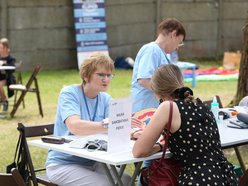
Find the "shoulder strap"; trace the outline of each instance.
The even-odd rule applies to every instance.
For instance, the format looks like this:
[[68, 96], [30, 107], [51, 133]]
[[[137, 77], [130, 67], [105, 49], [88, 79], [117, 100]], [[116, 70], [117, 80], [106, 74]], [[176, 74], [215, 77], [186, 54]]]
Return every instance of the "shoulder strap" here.
[[170, 106], [169, 115], [169, 119], [167, 125], [166, 129], [167, 127], [167, 129], [165, 141], [164, 145], [163, 152], [161, 159], [164, 159], [165, 155], [168, 145], [169, 141], [169, 137], [171, 125], [173, 112], [173, 103], [174, 102], [170, 101]]
[[17, 153], [18, 151], [18, 157], [19, 155], [19, 150], [22, 136], [20, 133], [19, 136], [18, 141], [16, 146], [14, 158], [14, 163], [16, 161]]

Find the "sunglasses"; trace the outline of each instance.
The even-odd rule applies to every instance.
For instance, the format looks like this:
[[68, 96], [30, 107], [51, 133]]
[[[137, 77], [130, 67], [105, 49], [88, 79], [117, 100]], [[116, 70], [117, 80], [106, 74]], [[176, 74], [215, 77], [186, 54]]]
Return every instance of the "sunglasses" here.
[[85, 149], [86, 149], [91, 152], [98, 150], [105, 151], [107, 151], [107, 141], [103, 140], [95, 139], [97, 140], [92, 141], [88, 141], [88, 142], [85, 147]]

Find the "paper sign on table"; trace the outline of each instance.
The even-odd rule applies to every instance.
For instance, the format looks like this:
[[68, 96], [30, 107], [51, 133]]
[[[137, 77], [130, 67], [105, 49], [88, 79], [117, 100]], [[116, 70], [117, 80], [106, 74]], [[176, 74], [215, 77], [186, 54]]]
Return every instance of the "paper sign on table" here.
[[109, 117], [108, 136], [108, 152], [117, 152], [129, 150], [129, 146], [131, 127], [131, 99], [129, 98], [126, 98], [122, 99], [117, 99], [113, 100], [110, 102], [109, 111]]

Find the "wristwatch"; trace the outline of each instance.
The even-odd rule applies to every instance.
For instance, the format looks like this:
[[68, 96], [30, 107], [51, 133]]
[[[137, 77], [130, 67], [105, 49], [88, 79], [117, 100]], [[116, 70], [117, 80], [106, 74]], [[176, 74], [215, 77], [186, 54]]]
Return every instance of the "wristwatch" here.
[[162, 152], [163, 150], [163, 145], [161, 143], [157, 142], [156, 143], [158, 146], [159, 144], [160, 150], [157, 152]]

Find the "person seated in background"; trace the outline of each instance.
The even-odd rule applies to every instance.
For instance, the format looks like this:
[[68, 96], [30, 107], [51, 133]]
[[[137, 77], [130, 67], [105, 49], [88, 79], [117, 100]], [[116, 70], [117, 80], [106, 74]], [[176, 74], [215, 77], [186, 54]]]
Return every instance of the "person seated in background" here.
[[[110, 57], [100, 53], [93, 53], [90, 57], [85, 59], [80, 68], [80, 76], [82, 80], [82, 84], [77, 84], [64, 87], [61, 91], [58, 99], [58, 103], [55, 123], [54, 134], [56, 136], [81, 135], [90, 135], [107, 132], [106, 126], [102, 121], [109, 116], [109, 103], [112, 98], [106, 92], [113, 77], [114, 63]], [[103, 167], [99, 162], [51, 150], [49, 150], [46, 165], [47, 174], [50, 181], [58, 185], [73, 186], [77, 185], [98, 186], [107, 186], [111, 185]], [[128, 185], [132, 178], [125, 173], [122, 177], [124, 185]]]
[[[8, 98], [9, 97], [13, 96], [14, 92], [8, 89], [9, 85], [14, 84], [16, 79], [15, 78], [14, 74], [14, 70], [0, 70], [0, 99], [3, 106], [3, 112], [7, 112], [8, 110], [8, 101], [4, 91], [4, 85], [7, 85], [8, 94]], [[15, 66], [15, 58], [13, 58], [10, 54], [10, 49], [9, 42], [7, 38], [1, 38], [0, 41], [0, 66]]]
[[183, 76], [179, 68], [172, 64], [159, 67], [156, 71], [151, 80], [151, 88], [160, 102], [159, 106], [152, 117], [149, 123], [142, 134], [135, 143], [133, 149], [133, 157], [145, 157], [162, 150], [161, 148], [161, 144], [156, 144], [160, 136], [166, 128], [169, 117], [170, 107], [170, 101], [173, 101], [173, 113], [170, 132], [170, 141], [168, 147], [175, 159], [180, 161], [182, 165], [182, 169], [178, 181], [178, 185], [237, 185], [237, 178], [233, 170], [233, 166], [227, 160], [223, 155], [217, 124], [211, 111], [203, 103], [199, 98], [193, 98], [193, 92], [189, 87], [184, 87]]

